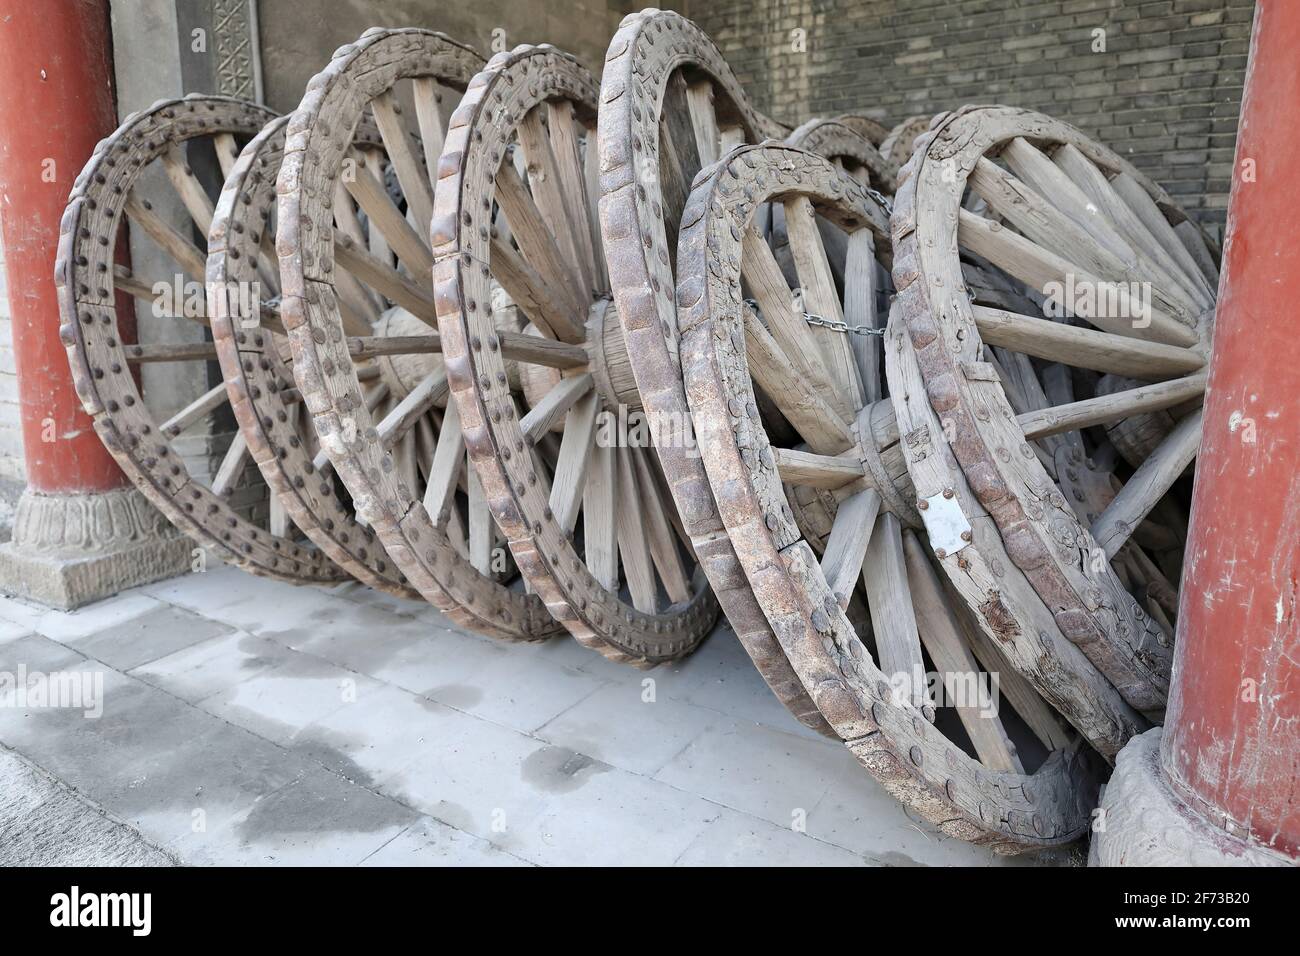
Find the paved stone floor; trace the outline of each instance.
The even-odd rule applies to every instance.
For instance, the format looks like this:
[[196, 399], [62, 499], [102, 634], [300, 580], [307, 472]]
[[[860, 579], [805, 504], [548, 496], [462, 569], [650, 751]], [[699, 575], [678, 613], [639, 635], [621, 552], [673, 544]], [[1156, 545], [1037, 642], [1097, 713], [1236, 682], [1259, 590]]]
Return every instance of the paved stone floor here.
[[645, 672], [611, 663], [566, 638], [535, 646], [507, 645], [459, 631], [430, 606], [403, 602], [352, 584], [329, 589], [297, 588], [221, 567], [134, 590], [73, 613], [55, 612], [0, 597], [0, 674], [75, 675], [91, 698], [58, 709], [0, 696], [0, 811], [0, 863], [99, 862], [212, 864], [525, 865], [603, 864], [1024, 865], [1078, 862], [1073, 855], [1007, 860], [941, 835], [909, 815], [865, 774], [844, 747], [801, 728], [772, 697], [725, 624], [686, 662]]

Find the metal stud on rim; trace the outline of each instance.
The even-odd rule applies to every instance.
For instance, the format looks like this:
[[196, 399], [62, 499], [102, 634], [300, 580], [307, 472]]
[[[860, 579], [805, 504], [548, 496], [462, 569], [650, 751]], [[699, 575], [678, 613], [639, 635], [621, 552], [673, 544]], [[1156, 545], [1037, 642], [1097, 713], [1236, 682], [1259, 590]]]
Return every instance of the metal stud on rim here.
[[[932, 560], [905, 463], [907, 443], [884, 392], [877, 336], [856, 336], [809, 323], [763, 276], [775, 267], [769, 250], [746, 237], [763, 203], [775, 198], [784, 205], [806, 305], [852, 328], [882, 329], [876, 248], [888, 250], [887, 213], [871, 194], [820, 157], [782, 145], [743, 148], [698, 179], [683, 216], [677, 266], [682, 369], [709, 480], [748, 581], [803, 686], [841, 739], [883, 786], [945, 833], [1009, 853], [1066, 842], [1085, 831], [1097, 786], [1093, 761], [1036, 690], [1007, 660], [1040, 649], [988, 631], [943, 589]], [[937, 711], [922, 675], [932, 671], [969, 677], [996, 672], [1020, 723], [1023, 754], [1008, 735], [1008, 707], [992, 715], [962, 698]], [[1076, 651], [1076, 662], [1091, 676], [1079, 682], [1076, 710], [1097, 707], [1099, 718], [1141, 722]], [[790, 491], [796, 485], [823, 491], [833, 499], [830, 533], [816, 540], [805, 536]], [[845, 232], [844, 290], [837, 289], [814, 212]], [[860, 638], [845, 613], [855, 592], [870, 606], [871, 625]], [[755, 303], [743, 297], [742, 283], [762, 291]]]
[[[612, 287], [642, 403], [653, 432], [663, 434], [690, 417], [677, 354], [674, 261], [681, 212], [695, 174], [737, 145], [767, 138], [770, 125], [751, 109], [736, 79], [714, 44], [690, 21], [671, 11], [645, 10], [625, 17], [609, 46], [603, 72], [598, 127], [601, 190], [600, 226]], [[786, 659], [745, 578], [718, 512], [700, 459], [694, 449], [659, 443], [656, 451], [683, 525], [731, 626], [772, 691], [801, 722], [823, 733], [832, 733]]]
[[[433, 176], [444, 137], [440, 100], [444, 91], [462, 92], [483, 62], [472, 50], [440, 34], [418, 29], [373, 30], [337, 51], [331, 63], [309, 83], [304, 100], [289, 122], [283, 163], [278, 178], [278, 248], [284, 291], [282, 313], [292, 347], [295, 378], [311, 412], [316, 435], [352, 498], [357, 517], [374, 529], [388, 554], [419, 593], [461, 626], [509, 640], [537, 640], [560, 631], [539, 599], [526, 593], [498, 536], [474, 473], [466, 469], [463, 438], [454, 403], [448, 403], [447, 370], [440, 358], [428, 231], [433, 212]], [[383, 154], [360, 155], [352, 149], [353, 131], [368, 109], [384, 143]], [[380, 381], [392, 399], [382, 416], [363, 386], [362, 369], [373, 361], [381, 367]], [[378, 318], [360, 322], [367, 296], [377, 300]], [[409, 91], [415, 126], [408, 125], [403, 104]], [[357, 339], [387, 338], [369, 349]]]
[[[611, 302], [594, 207], [596, 83], [574, 58], [548, 46], [523, 47], [495, 56], [474, 81], [455, 115], [442, 159], [433, 230], [437, 302], [449, 374], [468, 449], [485, 495], [523, 573], [554, 615], [582, 643], [618, 660], [652, 665], [688, 654], [711, 629], [718, 607], [675, 524], [676, 513], [649, 448], [622, 441], [616, 424], [639, 406], [615, 306]], [[531, 349], [508, 350], [499, 329], [503, 309], [515, 310], [526, 322]], [[510, 385], [512, 358], [522, 386], [523, 402]], [[492, 282], [498, 282], [509, 301], [492, 295]], [[497, 229], [489, 219], [494, 205], [501, 210]], [[596, 440], [603, 417], [607, 439]]]
[[[1122, 159], [1066, 124], [1040, 114], [1003, 107], [974, 107], [944, 116], [921, 141], [904, 171], [893, 219], [900, 307], [931, 404], [951, 436], [950, 445], [982, 507], [995, 519], [1014, 565], [1022, 569], [1068, 638], [1079, 646], [1137, 710], [1156, 715], [1165, 707], [1173, 634], [1127, 591], [1114, 559], [1195, 456], [1217, 274], [1205, 240], [1163, 193]], [[1166, 408], [1181, 416], [1119, 490], [1095, 488], [1097, 476], [1082, 474], [1103, 439], [1088, 428], [1120, 422]], [[1094, 373], [1149, 381], [1110, 392]], [[1050, 375], [1032, 359], [1070, 366], [1086, 373]], [[1067, 290], [1092, 290], [1093, 307]], [[1133, 556], [1143, 575], [1153, 569]]]
[[[275, 182], [282, 162], [288, 116], [271, 121], [245, 148], [229, 171], [214, 213], [208, 239], [207, 273], [213, 338], [232, 402], [232, 407], [250, 455], [273, 492], [271, 503], [271, 526], [283, 536], [298, 528], [337, 564], [365, 584], [402, 597], [418, 597], [396, 565], [388, 557], [372, 529], [358, 522], [344, 491], [318, 441], [293, 377], [289, 343], [278, 311], [279, 271], [274, 252]], [[377, 298], [349, 285], [356, 314], [372, 330], [379, 316]], [[362, 151], [383, 148], [377, 129], [367, 122], [355, 140]], [[378, 335], [354, 337], [358, 362], [366, 351], [382, 352], [385, 344]], [[372, 362], [362, 371], [371, 394], [384, 387], [378, 363]], [[269, 301], [255, 311], [245, 290], [265, 285]], [[374, 397], [376, 410], [381, 412], [384, 395]]]
[[[169, 220], [160, 192], [145, 196], [145, 177], [172, 184], [171, 200], [199, 233], [206, 236], [214, 206], [198, 172], [221, 176], [234, 164], [240, 141], [256, 134], [275, 115], [253, 104], [225, 97], [190, 96], [161, 102], [127, 118], [111, 136], [101, 142], [75, 184], [62, 220], [56, 271], [61, 317], [61, 337], [67, 349], [75, 387], [103, 442], [135, 484], [178, 528], [228, 561], [253, 572], [298, 583], [338, 581], [346, 576], [317, 549], [272, 531], [271, 497], [257, 470], [248, 468], [248, 452], [226, 409], [229, 398], [224, 383], [214, 376], [199, 395], [179, 403], [164, 398], [198, 371], [207, 376], [217, 356], [211, 340], [176, 330], [190, 322], [198, 332], [211, 321], [202, 295], [185, 290], [188, 283], [203, 288], [205, 259], [201, 246]], [[117, 262], [126, 221], [150, 243], [143, 255], [160, 260], [173, 274], [145, 276]], [[136, 314], [119, 312], [118, 292], [152, 305], [138, 339]], [[154, 292], [159, 281], [171, 291], [170, 301]]]

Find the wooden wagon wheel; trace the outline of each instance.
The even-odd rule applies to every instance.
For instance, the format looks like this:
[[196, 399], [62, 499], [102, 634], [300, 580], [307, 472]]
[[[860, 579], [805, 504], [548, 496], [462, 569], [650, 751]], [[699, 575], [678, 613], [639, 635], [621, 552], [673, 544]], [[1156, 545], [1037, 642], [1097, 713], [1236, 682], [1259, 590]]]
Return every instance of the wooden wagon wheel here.
[[784, 140], [787, 144], [812, 152], [832, 160], [833, 164], [860, 182], [880, 192], [892, 195], [896, 188], [898, 168], [886, 159], [876, 147], [842, 120], [812, 119], [800, 126]]
[[[931, 562], [923, 516], [941, 507], [917, 498], [905, 465], [905, 447], [881, 371], [877, 250], [889, 250], [886, 208], [873, 195], [820, 157], [782, 145], [741, 148], [698, 180], [682, 219], [677, 285], [683, 374], [711, 487], [749, 583], [803, 686], [856, 757], [897, 797], [947, 833], [1010, 852], [1072, 840], [1085, 829], [1096, 789], [1095, 766], [1034, 687], [1011, 663], [1033, 676], [1062, 669], [1063, 659], [1043, 662], [1041, 644], [986, 630], [944, 588]], [[769, 252], [745, 237], [762, 203], [772, 200], [785, 206], [806, 312], [791, 307], [791, 296], [761, 281]], [[1140, 722], [1086, 660], [1062, 640], [1082, 672], [1063, 675], [1081, 701], [1059, 692], [1073, 718], [1085, 726]], [[924, 675], [935, 671], [972, 685], [985, 673], [999, 673], [1006, 707], [980, 711], [967, 696], [937, 710]], [[837, 289], [815, 217], [818, 213], [844, 233], [846, 256], [844, 289]], [[800, 518], [799, 486], [821, 493], [833, 518], [826, 532], [810, 536]], [[869, 605], [870, 625], [856, 632], [846, 612], [855, 593]], [[1012, 727], [1026, 744], [1018, 748], [1009, 733]]]
[[[428, 230], [433, 214], [433, 179], [444, 137], [442, 97], [462, 93], [483, 62], [473, 51], [440, 34], [418, 29], [373, 30], [338, 50], [330, 64], [311, 81], [303, 101], [288, 124], [284, 157], [277, 181], [278, 248], [283, 286], [282, 314], [292, 349], [295, 379], [307, 403], [316, 435], [351, 497], [357, 519], [373, 528], [388, 554], [416, 590], [458, 624], [512, 641], [539, 639], [561, 631], [538, 598], [526, 593], [502, 546], [474, 472], [465, 468], [464, 436], [455, 403], [448, 403], [448, 373], [440, 354]], [[353, 149], [354, 131], [368, 111], [377, 126], [385, 149], [364, 154]], [[532, 346], [521, 334], [500, 333], [513, 345]], [[379, 366], [379, 378], [367, 379], [366, 368]]]
[[[683, 656], [707, 635], [718, 607], [677, 529], [675, 511], [647, 442], [623, 443], [617, 423], [640, 409], [616, 308], [611, 302], [593, 203], [597, 85], [577, 60], [549, 46], [523, 47], [495, 56], [474, 82], [455, 115], [442, 158], [433, 230], [436, 295], [449, 375], [468, 449], [490, 506], [532, 588], [581, 642], [617, 660], [651, 664]], [[498, 328], [503, 304], [490, 294], [495, 279], [528, 325], [533, 351], [505, 351]], [[510, 386], [512, 357], [528, 408], [522, 411]], [[499, 205], [504, 222], [494, 231], [489, 215]]]
[[[370, 529], [359, 521], [318, 440], [293, 378], [289, 342], [279, 315], [279, 271], [274, 252], [276, 181], [284, 154], [287, 116], [271, 121], [245, 148], [229, 172], [214, 212], [208, 242], [207, 277], [213, 336], [234, 412], [249, 453], [273, 491], [271, 503], [272, 531], [287, 537], [295, 526], [335, 562], [365, 584], [404, 597], [418, 597]], [[378, 358], [392, 346], [382, 334], [380, 301], [352, 277], [344, 290], [356, 332], [370, 331], [349, 341], [368, 403], [380, 417], [399, 401], [385, 380]], [[353, 144], [363, 152], [382, 149], [382, 139], [371, 123], [361, 126]], [[246, 290], [259, 284], [269, 290], [260, 310], [248, 310]], [[337, 198], [348, 224], [355, 209], [342, 195]]]
[[[982, 107], [951, 113], [920, 141], [904, 175], [892, 223], [898, 300], [932, 405], [975, 495], [1000, 528], [1009, 554], [1053, 613], [1062, 631], [1085, 652], [1137, 710], [1156, 715], [1164, 708], [1173, 634], [1125, 589], [1117, 557], [1193, 458], [1200, 439], [1200, 412], [1215, 296], [1216, 267], [1200, 232], [1179, 214], [1168, 197], [1116, 155], [1067, 125], [1040, 114], [1002, 107]], [[1098, 428], [1167, 408], [1175, 415], [1145, 460], [1119, 489], [1101, 487], [1087, 457], [1107, 440]], [[1108, 389], [1092, 373], [1138, 380], [1118, 390]], [[1148, 565], [1136, 571], [1158, 581]], [[969, 211], [976, 200], [986, 213]]]
[[[600, 154], [600, 227], [611, 283], [643, 408], [655, 434], [670, 434], [690, 417], [678, 359], [674, 267], [679, 219], [694, 175], [739, 144], [765, 139], [767, 124], [755, 114], [717, 48], [693, 23], [670, 11], [647, 10], [625, 16], [609, 47], [603, 72], [598, 127]], [[718, 512], [698, 453], [683, 442], [658, 442], [655, 449], [686, 532], [732, 628], [772, 691], [801, 722], [824, 733], [831, 732], [785, 657], [744, 576]]]
[[889, 134], [889, 129], [877, 120], [865, 114], [849, 113], [838, 116], [836, 120], [867, 140], [874, 146], [879, 148]]
[[[76, 182], [62, 220], [56, 267], [63, 344], [67, 347], [75, 388], [101, 439], [136, 486], [179, 528], [226, 560], [257, 573], [294, 582], [329, 582], [346, 577], [319, 551], [279, 532], [271, 496], [256, 469], [249, 469], [246, 447], [229, 414], [226, 388], [215, 373], [216, 351], [203, 329], [211, 322], [203, 297], [205, 255], [195, 235], [206, 235], [214, 207], [199, 173], [210, 174], [216, 183], [234, 163], [241, 144], [275, 115], [251, 103], [223, 97], [191, 96], [162, 102], [131, 116], [98, 146]], [[159, 261], [156, 269], [132, 271], [121, 263], [126, 223], [151, 242], [144, 254]], [[175, 389], [198, 377], [204, 390], [191, 400], [169, 400]], [[165, 211], [168, 201], [190, 219], [197, 231], [175, 227]], [[138, 324], [135, 311], [125, 307], [126, 295], [150, 304], [153, 312]], [[170, 197], [156, 187], [169, 182]]]
[[878, 143], [880, 151], [887, 161], [900, 168], [910, 158], [916, 140], [929, 129], [933, 116], [928, 114], [909, 117], [890, 130], [885, 138]]

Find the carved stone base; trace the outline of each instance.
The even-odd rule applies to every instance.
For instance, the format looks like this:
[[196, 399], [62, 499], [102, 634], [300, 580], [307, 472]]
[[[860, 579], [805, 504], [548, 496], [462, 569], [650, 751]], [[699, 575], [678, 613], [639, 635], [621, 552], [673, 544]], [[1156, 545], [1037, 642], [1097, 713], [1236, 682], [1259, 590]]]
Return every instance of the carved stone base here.
[[1284, 866], [1297, 864], [1283, 855], [1249, 843], [1211, 825], [1183, 803], [1171, 789], [1160, 766], [1161, 727], [1132, 738], [1117, 755], [1116, 768], [1102, 796], [1100, 820], [1095, 821], [1090, 866]]
[[135, 488], [128, 488], [97, 494], [45, 495], [26, 490], [18, 502], [12, 541], [0, 546], [0, 587], [1, 591], [61, 609], [71, 609], [115, 594], [124, 589], [179, 574], [189, 569], [194, 545], [171, 526]]

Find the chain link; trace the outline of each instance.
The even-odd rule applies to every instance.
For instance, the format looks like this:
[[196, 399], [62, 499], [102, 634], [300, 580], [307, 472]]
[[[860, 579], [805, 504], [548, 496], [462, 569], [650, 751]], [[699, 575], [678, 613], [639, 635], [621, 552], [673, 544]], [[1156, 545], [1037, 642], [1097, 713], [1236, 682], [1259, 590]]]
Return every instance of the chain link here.
[[872, 328], [864, 326], [851, 326], [843, 321], [829, 319], [812, 313], [804, 312], [803, 316], [808, 325], [826, 328], [840, 333], [882, 337], [886, 334], [886, 330], [882, 328]]
[[[802, 315], [808, 325], [820, 327], [847, 334], [884, 337], [887, 330], [860, 326], [849, 326], [846, 322], [828, 319], [822, 316], [804, 311]], [[742, 301], [757, 314], [759, 310], [758, 302], [751, 298], [747, 298]], [[894, 297], [892, 294], [890, 298], [891, 304]]]

